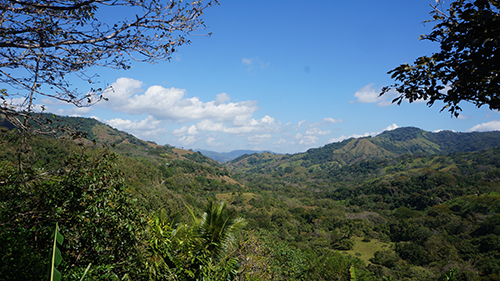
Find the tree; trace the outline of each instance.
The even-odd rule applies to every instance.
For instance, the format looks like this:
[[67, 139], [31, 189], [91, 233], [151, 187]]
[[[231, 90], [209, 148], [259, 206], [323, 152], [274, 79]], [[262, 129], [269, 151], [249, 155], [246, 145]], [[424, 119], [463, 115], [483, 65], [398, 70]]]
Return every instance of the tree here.
[[[162, 60], [168, 60], [177, 47], [189, 43], [185, 35], [203, 26], [202, 15], [205, 9], [216, 4], [217, 0], [180, 1], [140, 0], [7, 0], [0, 2], [0, 83], [22, 92], [14, 95], [3, 88], [1, 94], [0, 113], [10, 116], [19, 115], [19, 111], [30, 114], [35, 108], [35, 100], [38, 95], [55, 99], [78, 106], [88, 106], [104, 98], [103, 93], [109, 89], [92, 88], [86, 93], [81, 93], [70, 84], [69, 77], [76, 76], [92, 84], [97, 82], [98, 75], [93, 75], [86, 72], [91, 66], [102, 66], [120, 69], [128, 69], [132, 60], [152, 63]], [[12, 120], [18, 127], [27, 127], [27, 121], [19, 122]], [[21, 102], [13, 102], [11, 98], [20, 98]], [[111, 22], [109, 18], [118, 18]]]
[[191, 210], [190, 211], [193, 221], [193, 232], [198, 241], [202, 246], [204, 251], [208, 253], [213, 260], [220, 260], [225, 255], [228, 249], [234, 243], [236, 233], [244, 227], [248, 223], [245, 219], [238, 217], [235, 211], [227, 208], [227, 204], [223, 201], [219, 203], [209, 200], [206, 206], [203, 214], [201, 218], [197, 218]]
[[65, 164], [55, 171], [34, 167], [18, 173], [14, 164], [6, 160], [0, 161], [0, 252], [0, 275], [7, 280], [45, 280], [49, 263], [48, 255], [53, 243], [50, 237], [57, 222], [65, 239], [61, 251], [64, 258], [63, 263], [58, 268], [62, 273], [65, 280], [73, 280], [82, 273], [89, 263], [93, 264], [88, 275], [93, 280], [110, 280], [116, 276], [122, 278], [127, 276], [139, 281], [141, 252], [138, 239], [142, 226], [138, 209], [130, 195], [126, 192], [122, 176], [116, 168], [116, 155], [105, 151], [90, 151], [89, 153], [75, 154], [64, 159]]
[[236, 216], [235, 210], [229, 210], [224, 202], [217, 203], [210, 200], [206, 206], [203, 215], [199, 219], [189, 207], [188, 209], [192, 217], [192, 224], [175, 224], [167, 218], [165, 211], [160, 211], [149, 220], [148, 235], [148, 251], [150, 255], [146, 262], [146, 269], [151, 280], [234, 280], [238, 270], [237, 257], [235, 252], [231, 251], [232, 247], [237, 247], [234, 242], [236, 233], [246, 225], [246, 220]]
[[400, 95], [392, 101], [399, 104], [406, 98], [410, 103], [419, 100], [425, 100], [430, 107], [437, 101], [443, 101], [445, 105], [441, 111], [446, 109], [457, 117], [461, 111], [460, 102], [464, 101], [472, 103], [478, 107], [486, 105], [493, 110], [500, 110], [500, 61], [498, 57], [500, 53], [499, 47], [500, 29], [500, 2], [492, 0], [457, 0], [452, 2], [446, 12], [437, 5], [430, 5], [434, 8], [431, 13], [433, 20], [438, 22], [429, 35], [422, 35], [421, 39], [440, 43], [441, 51], [430, 56], [422, 56], [416, 59], [414, 65], [402, 64], [388, 72], [398, 83], [382, 88], [381, 96], [391, 90], [395, 90]]

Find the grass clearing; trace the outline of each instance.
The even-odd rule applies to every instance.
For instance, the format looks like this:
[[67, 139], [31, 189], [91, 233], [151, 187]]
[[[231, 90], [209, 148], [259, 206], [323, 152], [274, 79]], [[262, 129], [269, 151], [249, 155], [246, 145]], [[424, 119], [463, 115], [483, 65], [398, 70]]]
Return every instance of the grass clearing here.
[[340, 251], [342, 252], [358, 258], [362, 260], [367, 264], [372, 263], [368, 260], [374, 256], [375, 251], [389, 250], [391, 245], [390, 243], [385, 243], [372, 238], [370, 242], [363, 242], [364, 237], [352, 237], [355, 243], [353, 249], [348, 251]]
[[[233, 200], [234, 202], [234, 197], [238, 195], [239, 194], [225, 193], [215, 194], [217, 200], [223, 200], [227, 203], [230, 204]], [[247, 192], [241, 194], [241, 198], [243, 199], [243, 202], [247, 208], [252, 207], [248, 205], [248, 203], [251, 199], [255, 197], [255, 193]]]

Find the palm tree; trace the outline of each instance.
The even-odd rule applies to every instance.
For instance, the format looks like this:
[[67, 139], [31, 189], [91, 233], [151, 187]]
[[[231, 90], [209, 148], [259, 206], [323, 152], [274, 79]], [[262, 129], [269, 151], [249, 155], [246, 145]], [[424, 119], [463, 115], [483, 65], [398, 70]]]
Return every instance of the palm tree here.
[[149, 222], [149, 230], [150, 238], [148, 242], [150, 248], [151, 256], [146, 264], [151, 280], [234, 280], [238, 270], [237, 257], [228, 251], [235, 240], [235, 234], [247, 224], [243, 218], [238, 217], [234, 211], [228, 209], [225, 202], [214, 202], [210, 199], [201, 218], [194, 215], [194, 211], [187, 207], [192, 217], [192, 224], [175, 224], [167, 218], [165, 211], [163, 210], [152, 216]]
[[201, 218], [197, 218], [194, 214], [192, 210], [188, 208], [191, 214], [193, 221], [193, 233], [196, 238], [199, 239], [204, 249], [210, 253], [213, 258], [219, 259], [225, 254], [230, 245], [234, 242], [236, 233], [244, 227], [247, 223], [247, 221], [239, 216], [238, 218], [235, 211], [227, 209], [227, 204], [223, 201], [217, 203], [210, 199], [206, 206], [203, 214]]
[[199, 218], [195, 216], [192, 210], [188, 208], [193, 220], [193, 224], [190, 229], [191, 243], [194, 255], [190, 260], [190, 264], [185, 267], [194, 273], [192, 280], [233, 280], [237, 273], [239, 267], [237, 262], [237, 258], [228, 251], [235, 240], [236, 233], [244, 227], [247, 222], [242, 218], [237, 216], [233, 210], [229, 210], [224, 201], [217, 203], [210, 199], [205, 208], [203, 215]]

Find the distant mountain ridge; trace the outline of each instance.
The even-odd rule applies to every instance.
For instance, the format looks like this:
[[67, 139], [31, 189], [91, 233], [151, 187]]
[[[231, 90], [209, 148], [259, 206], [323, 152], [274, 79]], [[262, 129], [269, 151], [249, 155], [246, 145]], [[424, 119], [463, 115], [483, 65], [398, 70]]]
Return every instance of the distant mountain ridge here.
[[241, 172], [248, 171], [266, 171], [289, 167], [303, 167], [309, 170], [328, 170], [338, 168], [365, 160], [382, 160], [394, 158], [403, 155], [414, 155], [418, 154], [437, 155], [461, 152], [472, 152], [500, 146], [500, 131], [460, 133], [448, 131], [443, 131], [436, 133], [426, 131], [413, 127], [405, 127], [384, 132], [374, 137], [352, 138], [339, 142], [328, 144], [322, 147], [309, 149], [307, 152], [290, 155], [274, 155], [266, 153], [241, 156], [225, 164], [229, 169]]
[[[269, 151], [239, 150], [223, 153], [205, 150], [185, 150], [166, 145], [162, 146], [153, 142], [141, 140], [128, 133], [120, 131], [92, 118], [56, 116], [56, 115], [42, 113], [43, 118], [49, 120], [50, 125], [60, 127], [69, 126], [85, 133], [87, 141], [103, 145], [111, 146], [113, 150], [121, 154], [146, 159], [182, 159], [208, 163], [214, 161], [222, 163], [229, 169], [237, 171], [247, 171], [251, 169], [258, 171], [270, 170], [289, 167], [303, 167], [309, 170], [328, 170], [338, 168], [365, 160], [384, 160], [393, 158], [403, 155], [414, 155], [418, 154], [437, 155], [459, 152], [472, 152], [500, 146], [500, 131], [459, 133], [450, 131], [443, 131], [435, 133], [412, 127], [406, 127], [384, 132], [374, 137], [353, 138], [311, 149], [303, 153], [289, 154], [279, 154]], [[12, 125], [0, 115], [0, 126], [12, 129]]]
[[248, 155], [257, 153], [258, 154], [267, 152], [270, 153], [275, 154], [279, 154], [270, 151], [244, 150], [236, 150], [229, 152], [221, 152], [223, 153], [207, 150], [197, 149], [193, 150], [201, 153], [201, 154], [221, 163], [224, 163], [230, 161], [239, 157], [243, 155], [248, 154]]

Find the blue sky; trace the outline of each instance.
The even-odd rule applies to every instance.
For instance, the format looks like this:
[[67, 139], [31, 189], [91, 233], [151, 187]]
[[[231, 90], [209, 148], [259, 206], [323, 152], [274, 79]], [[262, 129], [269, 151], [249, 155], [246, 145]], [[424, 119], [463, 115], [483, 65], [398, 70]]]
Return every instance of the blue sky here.
[[[433, 0], [405, 1], [397, 0], [317, 1], [221, 0], [221, 5], [206, 10], [204, 17], [207, 29], [197, 31], [190, 38], [191, 44], [180, 47], [169, 62], [160, 62], [153, 65], [136, 63], [127, 71], [99, 68], [89, 70], [99, 73], [102, 85], [112, 84], [114, 91], [107, 94], [110, 101], [79, 109], [44, 101], [49, 111], [60, 114], [93, 117], [142, 139], [178, 147], [226, 152], [238, 149], [270, 150], [281, 153], [295, 153], [352, 137], [375, 135], [384, 130], [407, 126], [414, 126], [428, 131], [451, 130], [463, 132], [470, 131], [500, 130], [500, 113], [483, 108], [478, 109], [471, 105], [464, 105], [461, 118], [454, 118], [447, 112], [439, 112], [443, 104], [438, 103], [429, 109], [424, 103], [393, 105], [389, 102], [394, 96], [378, 97], [379, 89], [393, 82], [386, 72], [402, 63], [412, 63], [417, 56], [428, 55], [438, 50], [438, 44], [418, 40], [419, 36], [431, 32], [432, 24], [423, 24], [429, 17]], [[212, 37], [201, 36], [212, 31]]]

